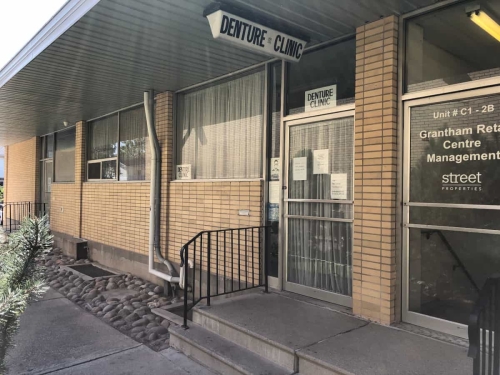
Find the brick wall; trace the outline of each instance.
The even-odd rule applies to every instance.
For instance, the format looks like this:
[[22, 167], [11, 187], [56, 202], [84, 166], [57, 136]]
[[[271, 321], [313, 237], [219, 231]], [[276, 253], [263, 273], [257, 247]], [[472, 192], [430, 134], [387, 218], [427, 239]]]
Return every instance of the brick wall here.
[[40, 143], [39, 138], [34, 137], [26, 141], [11, 145], [6, 147], [6, 152], [5, 163], [6, 167], [5, 180], [5, 202], [14, 202], [29, 201], [34, 202], [39, 199], [39, 151]]
[[[180, 263], [179, 251], [182, 245], [198, 233], [204, 230], [261, 225], [263, 212], [263, 186], [261, 181], [201, 182], [172, 182], [173, 172], [173, 106], [172, 94], [167, 92], [156, 96], [156, 125], [158, 137], [162, 151], [161, 194], [161, 240], [162, 252], [170, 261]], [[238, 216], [239, 209], [250, 209], [250, 216]]]
[[[254, 226], [261, 226], [263, 211], [263, 185], [261, 181], [247, 182], [243, 181], [225, 182], [203, 182], [175, 182], [170, 184], [170, 193], [168, 217], [168, 255], [170, 260], [179, 262], [179, 251], [182, 245], [199, 232], [205, 230]], [[250, 216], [239, 216], [239, 209], [250, 209]]]
[[385, 324], [396, 321], [396, 219], [397, 123], [397, 59], [398, 25], [397, 17], [392, 16], [361, 27], [357, 29], [356, 44], [356, 93], [355, 144], [355, 208], [353, 262], [353, 307], [354, 313]]
[[128, 183], [112, 182], [84, 182], [82, 193], [82, 238], [126, 250], [147, 255], [148, 250], [149, 208], [149, 182], [132, 182]]
[[52, 186], [51, 198], [50, 219], [51, 229], [57, 232], [64, 233], [75, 237], [79, 236], [79, 224], [78, 220], [79, 214], [79, 210], [78, 203], [80, 199], [80, 193], [79, 186], [73, 183], [53, 183]]

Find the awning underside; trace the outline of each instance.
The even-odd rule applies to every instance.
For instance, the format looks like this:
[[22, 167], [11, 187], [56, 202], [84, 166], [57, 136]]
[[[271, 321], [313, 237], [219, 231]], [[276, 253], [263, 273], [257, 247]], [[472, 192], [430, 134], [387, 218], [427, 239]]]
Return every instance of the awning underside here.
[[[158, 91], [177, 90], [268, 60], [268, 57], [234, 47], [221, 41], [213, 40], [207, 20], [201, 15], [212, 0], [102, 0], [70, 28], [59, 36], [51, 45], [35, 57], [0, 88], [0, 146], [17, 142], [60, 129], [65, 121], [71, 123], [92, 118], [141, 101], [143, 90], [152, 89]], [[307, 0], [233, 0], [228, 3], [258, 11], [280, 24], [295, 28], [311, 38], [311, 45], [354, 33], [356, 27], [392, 14], [401, 14], [435, 2], [434, 0]], [[7, 68], [0, 72], [0, 83]]]

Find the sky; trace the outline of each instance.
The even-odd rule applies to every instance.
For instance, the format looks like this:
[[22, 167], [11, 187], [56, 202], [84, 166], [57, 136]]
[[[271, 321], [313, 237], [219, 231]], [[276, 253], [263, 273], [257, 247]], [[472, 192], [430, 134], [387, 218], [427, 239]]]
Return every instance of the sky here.
[[68, 0], [0, 0], [0, 69], [6, 65], [52, 17], [63, 5]]

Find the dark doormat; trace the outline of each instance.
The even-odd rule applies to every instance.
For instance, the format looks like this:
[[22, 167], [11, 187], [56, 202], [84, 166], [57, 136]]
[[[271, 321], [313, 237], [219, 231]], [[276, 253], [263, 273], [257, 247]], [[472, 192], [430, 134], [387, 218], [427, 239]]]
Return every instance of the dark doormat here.
[[91, 264], [84, 264], [86, 265], [82, 265], [66, 266], [69, 268], [73, 269], [73, 270], [93, 278], [98, 277], [103, 277], [116, 275], [116, 274], [95, 266]]

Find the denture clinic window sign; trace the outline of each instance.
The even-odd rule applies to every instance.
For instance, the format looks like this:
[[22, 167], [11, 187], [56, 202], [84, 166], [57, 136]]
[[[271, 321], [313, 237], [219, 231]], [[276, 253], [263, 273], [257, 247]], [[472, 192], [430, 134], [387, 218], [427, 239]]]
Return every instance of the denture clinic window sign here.
[[426, 105], [412, 108], [410, 114], [410, 200], [416, 202], [486, 204], [500, 204], [500, 95]]
[[332, 85], [311, 90], [305, 92], [305, 112], [318, 110], [332, 108], [336, 106], [336, 85]]
[[223, 10], [217, 10], [213, 12], [205, 15], [209, 22], [212, 33], [214, 39], [221, 39], [237, 45], [243, 48], [248, 49], [292, 62], [299, 62], [307, 42], [294, 37], [235, 15], [229, 13]]

